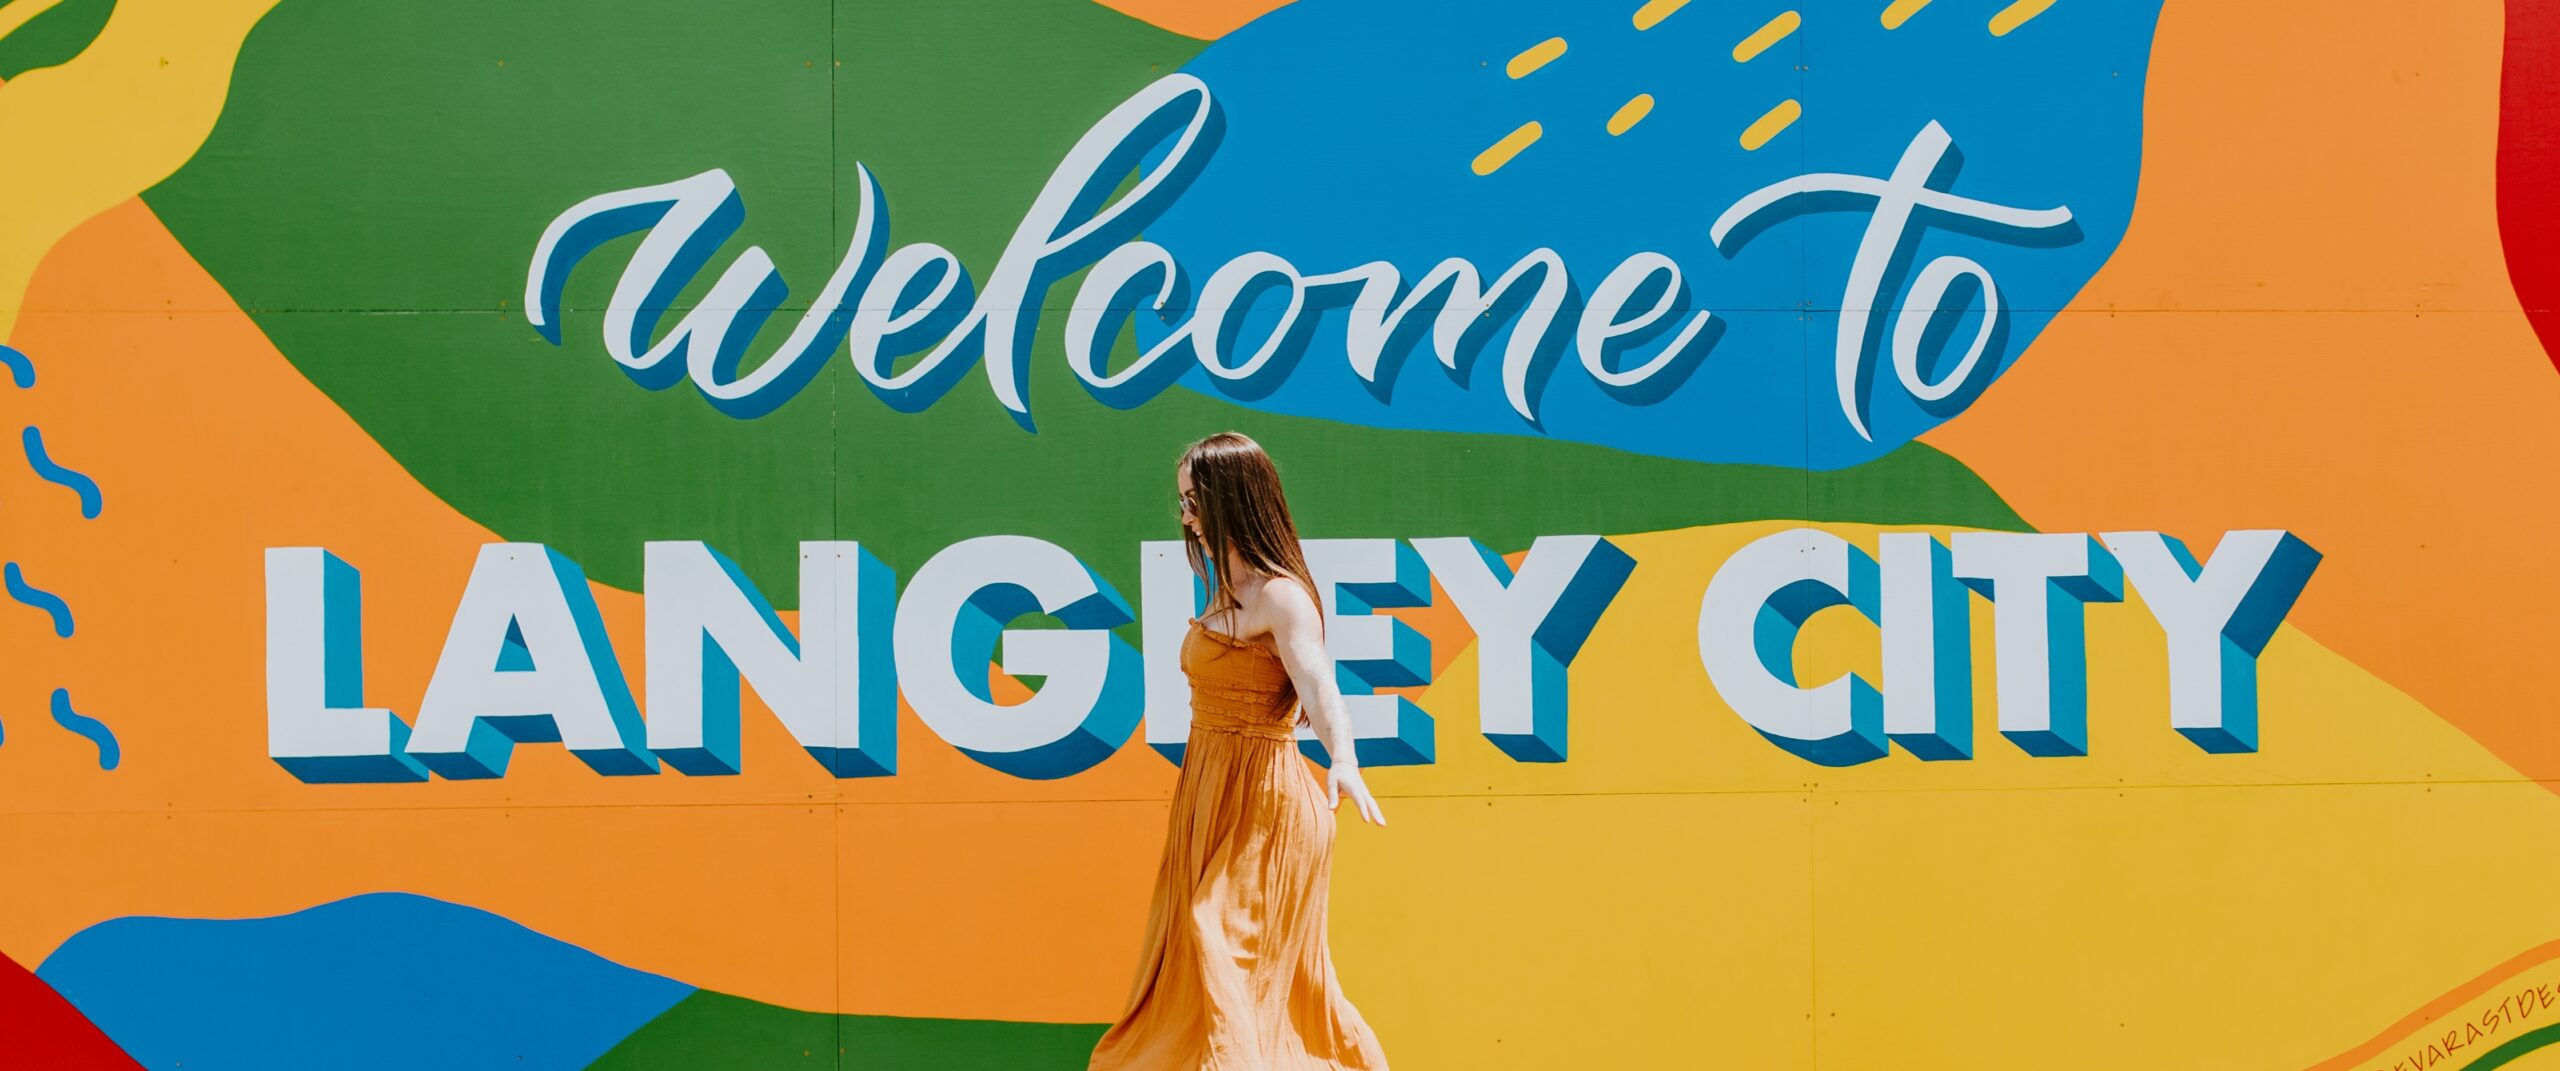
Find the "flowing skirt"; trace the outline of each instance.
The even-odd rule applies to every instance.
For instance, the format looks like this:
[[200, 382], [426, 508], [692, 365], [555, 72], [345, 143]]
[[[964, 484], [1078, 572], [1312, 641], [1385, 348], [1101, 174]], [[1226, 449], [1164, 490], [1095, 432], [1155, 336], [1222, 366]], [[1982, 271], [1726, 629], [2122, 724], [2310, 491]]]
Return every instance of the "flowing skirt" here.
[[1320, 778], [1290, 740], [1228, 731], [1195, 730], [1186, 746], [1151, 906], [1146, 940], [1128, 1010], [1101, 1040], [1090, 1062], [1091, 1071], [1385, 1071], [1386, 1061], [1374, 1035], [1339, 988], [1327, 945], [1327, 896], [1335, 821]]

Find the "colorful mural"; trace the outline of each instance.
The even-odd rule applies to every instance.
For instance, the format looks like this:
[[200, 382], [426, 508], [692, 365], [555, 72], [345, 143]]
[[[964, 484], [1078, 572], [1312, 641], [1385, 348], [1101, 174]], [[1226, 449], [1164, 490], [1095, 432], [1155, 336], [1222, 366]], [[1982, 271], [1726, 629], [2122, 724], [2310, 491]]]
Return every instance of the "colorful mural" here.
[[2537, 545], [2559, 522], [2559, 22], [2546, 5], [1869, 0], [1797, 4], [1082, 0], [331, 4], [310, 0], [6, 0], [0, 19], [0, 431], [0, 782], [0, 1065], [37, 1067], [1076, 1068], [1125, 1003], [1188, 716], [1174, 649], [1203, 592], [1181, 557], [1170, 468], [1187, 441], [1236, 428], [1278, 458], [1319, 579], [1360, 756], [1395, 825], [1342, 824], [1331, 904], [1335, 961], [1398, 1067], [2485, 1069], [2560, 1061], [2560, 819], [2560, 732], [2532, 674], [2560, 644], [2560, 576]]

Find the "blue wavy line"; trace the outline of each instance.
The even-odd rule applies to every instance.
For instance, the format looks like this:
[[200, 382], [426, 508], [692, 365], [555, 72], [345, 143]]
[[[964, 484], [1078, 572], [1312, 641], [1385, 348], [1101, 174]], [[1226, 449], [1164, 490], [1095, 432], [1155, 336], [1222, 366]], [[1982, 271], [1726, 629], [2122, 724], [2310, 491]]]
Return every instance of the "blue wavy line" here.
[[56, 595], [28, 584], [18, 563], [8, 562], [0, 572], [0, 582], [4, 582], [8, 596], [25, 605], [43, 611], [50, 617], [57, 636], [67, 638], [74, 634], [74, 622], [70, 609], [65, 601]]
[[101, 491], [97, 483], [86, 475], [58, 464], [47, 455], [39, 429], [29, 425], [23, 432], [24, 448], [31, 466], [39, 477], [73, 490], [80, 496], [82, 515], [86, 518], [97, 518], [103, 507]]
[[24, 353], [4, 344], [0, 344], [0, 364], [7, 367], [15, 384], [21, 388], [31, 388], [35, 381], [35, 370], [32, 362]]
[[71, 706], [67, 689], [56, 688], [51, 695], [51, 714], [57, 724], [93, 742], [99, 749], [99, 769], [111, 771], [119, 766], [121, 755], [120, 744], [112, 731], [100, 721], [77, 713]]

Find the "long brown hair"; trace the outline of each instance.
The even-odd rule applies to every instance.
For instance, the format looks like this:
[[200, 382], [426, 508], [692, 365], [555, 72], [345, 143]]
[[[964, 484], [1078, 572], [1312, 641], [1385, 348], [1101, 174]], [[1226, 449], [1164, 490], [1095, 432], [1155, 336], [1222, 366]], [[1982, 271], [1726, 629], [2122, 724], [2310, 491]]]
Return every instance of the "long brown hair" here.
[[1323, 603], [1306, 562], [1275, 463], [1253, 439], [1231, 430], [1212, 435], [1188, 445], [1179, 462], [1192, 480], [1193, 510], [1199, 520], [1200, 534], [1183, 525], [1186, 554], [1195, 574], [1212, 579], [1211, 609], [1240, 607], [1231, 579], [1223, 568], [1213, 569], [1207, 563], [1234, 560], [1265, 575], [1291, 577], [1304, 587], [1322, 615]]

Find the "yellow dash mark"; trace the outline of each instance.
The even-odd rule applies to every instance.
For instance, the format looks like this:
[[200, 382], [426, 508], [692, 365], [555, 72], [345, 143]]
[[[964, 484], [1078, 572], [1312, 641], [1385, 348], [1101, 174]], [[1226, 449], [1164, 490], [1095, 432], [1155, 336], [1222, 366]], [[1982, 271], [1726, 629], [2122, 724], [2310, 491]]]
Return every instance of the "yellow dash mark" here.
[[1880, 19], [1883, 26], [1889, 30], [1896, 29], [1913, 15], [1929, 4], [1932, 0], [1892, 0], [1881, 14]]
[[1789, 98], [1771, 109], [1747, 128], [1740, 137], [1740, 144], [1747, 151], [1756, 150], [1764, 145], [1773, 137], [1787, 128], [1801, 116], [1802, 108], [1798, 101]]
[[1625, 103], [1611, 116], [1606, 125], [1608, 132], [1613, 136], [1621, 135], [1641, 121], [1651, 112], [1655, 102], [1649, 94], [1640, 94]]
[[1798, 12], [1791, 10], [1778, 15], [1734, 47], [1732, 55], [1735, 62], [1748, 62], [1771, 46], [1793, 33], [1801, 25], [1801, 18]]
[[2055, 0], [2018, 0], [1996, 14], [1989, 22], [1990, 32], [1995, 36], [2003, 36], [2036, 17], [2052, 6]]
[[1482, 152], [1472, 162], [1472, 171], [1479, 176], [1488, 175], [1504, 166], [1520, 152], [1542, 137], [1542, 128], [1539, 123], [1532, 121], [1522, 125]]
[[1632, 21], [1635, 29], [1639, 31], [1648, 30], [1685, 6], [1690, 0], [1649, 0], [1634, 13]]
[[1567, 43], [1562, 37], [1552, 37], [1513, 56], [1506, 65], [1506, 72], [1510, 78], [1517, 79], [1535, 71], [1567, 52]]

